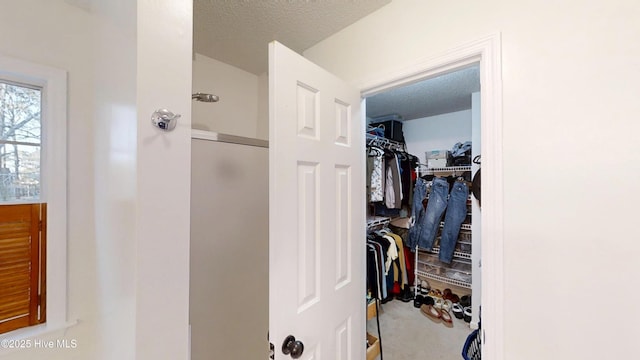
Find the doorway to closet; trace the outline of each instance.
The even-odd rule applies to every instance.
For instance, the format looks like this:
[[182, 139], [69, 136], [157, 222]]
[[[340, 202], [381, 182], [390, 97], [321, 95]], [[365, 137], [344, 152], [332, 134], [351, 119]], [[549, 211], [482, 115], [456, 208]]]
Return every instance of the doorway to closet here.
[[[479, 326], [481, 284], [480, 269], [480, 205], [471, 192], [473, 175], [479, 170], [480, 154], [480, 63], [472, 63], [377, 92], [366, 97], [367, 149], [367, 281], [369, 310], [376, 305], [378, 310], [369, 313], [367, 324], [368, 339], [379, 339], [376, 345], [387, 359], [423, 358], [427, 353], [436, 358], [458, 358], [469, 334]], [[447, 184], [443, 206], [435, 206], [439, 193], [433, 183]], [[429, 222], [436, 225], [431, 231], [425, 231]], [[372, 348], [368, 358], [378, 358]], [[387, 245], [386, 253], [381, 245]], [[377, 272], [371, 268], [383, 269]]]

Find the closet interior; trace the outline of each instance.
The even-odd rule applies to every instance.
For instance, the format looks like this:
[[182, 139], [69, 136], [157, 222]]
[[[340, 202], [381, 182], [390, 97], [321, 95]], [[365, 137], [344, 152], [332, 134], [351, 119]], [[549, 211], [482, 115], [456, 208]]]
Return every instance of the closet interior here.
[[[474, 176], [480, 169], [480, 101], [478, 64], [466, 68], [372, 96], [366, 99], [367, 117], [366, 149], [367, 165], [367, 320], [368, 359], [384, 359], [386, 349], [388, 358], [407, 358], [423, 354], [420, 343], [409, 341], [409, 337], [444, 339], [454, 345], [443, 346], [443, 356], [447, 358], [449, 352], [456, 352], [458, 358], [469, 333], [480, 326], [480, 296], [481, 290], [480, 267], [480, 201], [474, 195]], [[414, 323], [418, 324], [412, 336], [398, 334]], [[428, 349], [429, 353], [438, 352], [438, 343]]]

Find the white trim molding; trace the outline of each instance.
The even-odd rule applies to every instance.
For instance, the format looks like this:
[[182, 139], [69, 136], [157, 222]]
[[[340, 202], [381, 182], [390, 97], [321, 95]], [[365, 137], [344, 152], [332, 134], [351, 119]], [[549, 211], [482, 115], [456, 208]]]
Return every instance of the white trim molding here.
[[360, 89], [364, 98], [400, 86], [439, 75], [475, 63], [480, 63], [481, 103], [481, 143], [482, 165], [482, 214], [481, 229], [482, 239], [481, 260], [482, 294], [481, 327], [483, 331], [483, 359], [504, 360], [504, 263], [503, 188], [502, 86], [501, 61], [501, 37], [499, 32], [453, 48], [440, 55], [420, 60], [410, 66], [375, 75], [368, 80], [356, 85]]
[[0, 55], [0, 78], [16, 82], [42, 87], [42, 114], [41, 201], [47, 202], [47, 258], [46, 262], [47, 286], [47, 311], [45, 324], [17, 330], [0, 335], [0, 338], [16, 338], [32, 337], [67, 327], [75, 321], [68, 322], [67, 317], [67, 71]]

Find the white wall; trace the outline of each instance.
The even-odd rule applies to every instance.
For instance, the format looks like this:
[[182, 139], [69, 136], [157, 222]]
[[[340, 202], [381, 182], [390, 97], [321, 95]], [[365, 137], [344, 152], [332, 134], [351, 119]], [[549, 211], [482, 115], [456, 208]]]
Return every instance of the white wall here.
[[[98, 130], [93, 119], [95, 112], [94, 96], [95, 76], [93, 37], [95, 28], [90, 14], [78, 8], [67, 5], [61, 0], [48, 1], [27, 0], [23, 1], [3, 1], [0, 13], [0, 52], [8, 56], [63, 69], [68, 71], [68, 167], [67, 171], [68, 183], [68, 319], [79, 319], [79, 323], [67, 331], [49, 334], [46, 339], [76, 339], [79, 347], [73, 350], [49, 349], [35, 349], [15, 351], [3, 357], [7, 359], [66, 359], [71, 358], [100, 359], [96, 356], [97, 334], [105, 322], [105, 315], [99, 309], [97, 292], [99, 272], [97, 267], [98, 251], [96, 239], [96, 207], [98, 203], [95, 197], [96, 177], [95, 159], [102, 156], [94, 144], [94, 133]], [[110, 256], [122, 253], [116, 249]], [[105, 336], [104, 341], [114, 340]]]
[[[191, 4], [189, 0], [173, 1], [169, 7], [146, 1], [117, 0], [106, 2], [75, 0], [27, 0], [18, 2], [3, 2], [0, 14], [0, 52], [7, 56], [68, 70], [68, 169], [58, 169], [68, 173], [68, 318], [79, 321], [77, 325], [63, 331], [41, 335], [36, 339], [59, 340], [75, 340], [77, 349], [28, 349], [0, 353], [2, 359], [134, 359], [159, 358], [186, 359], [188, 354], [188, 282], [190, 123], [191, 101], [188, 97], [191, 87]], [[153, 110], [163, 105], [184, 115], [175, 132], [165, 134], [152, 127], [149, 120]], [[155, 61], [165, 46], [155, 46], [157, 41], [172, 36], [174, 42], [171, 64], [178, 67], [157, 69], [165, 63]], [[155, 20], [169, 18], [174, 27], [158, 28]], [[157, 83], [165, 80], [173, 84], [169, 89]], [[164, 72], [170, 74], [162, 79], [154, 75]], [[169, 215], [170, 222], [156, 213]], [[156, 36], [162, 29], [171, 33]], [[174, 187], [167, 193], [165, 183]]]
[[[94, 261], [89, 268], [70, 271], [70, 276], [81, 276], [89, 269], [96, 272], [93, 292], [85, 295], [90, 299], [95, 298], [96, 333], [88, 340], [93, 346], [91, 358], [100, 359], [129, 359], [135, 357], [135, 345], [136, 323], [135, 319], [136, 285], [136, 181], [137, 173], [136, 144], [137, 140], [136, 51], [136, 5], [124, 0], [107, 2], [94, 2], [91, 12], [95, 35], [92, 41], [92, 52], [95, 57], [89, 64], [93, 66], [94, 86], [85, 90], [93, 93], [94, 116], [84, 120], [93, 124], [94, 131], [89, 140], [94, 150], [93, 166], [95, 170], [94, 182], [95, 212], [95, 233], [93, 237], [84, 240], [96, 243], [90, 254]], [[114, 341], [122, 346], [111, 346]], [[117, 55], [112, 51], [118, 49]]]
[[219, 96], [219, 102], [213, 103], [208, 103], [193, 101], [192, 108], [192, 125], [193, 129], [207, 130], [240, 136], [251, 137], [257, 137], [259, 81], [258, 76], [206, 56], [197, 53], [193, 65], [193, 92], [211, 93]]
[[[165, 359], [185, 360], [189, 358], [189, 286], [191, 127], [192, 52], [193, 0], [156, 1], [152, 0], [138, 0], [136, 4], [136, 105], [137, 113], [135, 233], [136, 246], [135, 261], [135, 359]], [[150, 116], [159, 108], [165, 108], [182, 115], [175, 128], [169, 132], [158, 129], [150, 124]]]
[[426, 164], [425, 152], [433, 150], [450, 150], [458, 142], [471, 141], [471, 110], [464, 110], [456, 112], [444, 114], [423, 118], [408, 120], [403, 122], [403, 132], [408, 152], [420, 158], [420, 163]]
[[[598, 1], [470, 1], [396, 0], [383, 8], [306, 51], [304, 55], [354, 84], [364, 83], [377, 74], [385, 74], [440, 54], [462, 44], [499, 31], [502, 37], [504, 209], [504, 289], [504, 359], [588, 359], [625, 358], [636, 352], [637, 333], [640, 311], [632, 305], [640, 302], [640, 293], [633, 290], [633, 277], [640, 272], [640, 247], [635, 226], [640, 195], [636, 188], [640, 178], [640, 164], [637, 153], [640, 105], [636, 98], [640, 88], [640, 45], [632, 40], [640, 37], [640, 7], [636, 0]], [[621, 294], [622, 301], [603, 302], [601, 292]]]

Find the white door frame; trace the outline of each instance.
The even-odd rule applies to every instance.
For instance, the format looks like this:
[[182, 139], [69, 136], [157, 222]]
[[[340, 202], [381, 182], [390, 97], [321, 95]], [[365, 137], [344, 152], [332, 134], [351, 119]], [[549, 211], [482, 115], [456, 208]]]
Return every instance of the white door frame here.
[[480, 63], [481, 103], [481, 143], [482, 165], [482, 210], [481, 231], [483, 239], [481, 253], [482, 303], [483, 358], [502, 360], [504, 356], [504, 327], [503, 310], [504, 303], [503, 232], [503, 182], [502, 141], [502, 89], [501, 66], [501, 42], [500, 33], [496, 33], [457, 47], [441, 55], [420, 60], [412, 65], [374, 76], [370, 80], [356, 85], [361, 91], [363, 98], [394, 88], [455, 70], [473, 63]]

